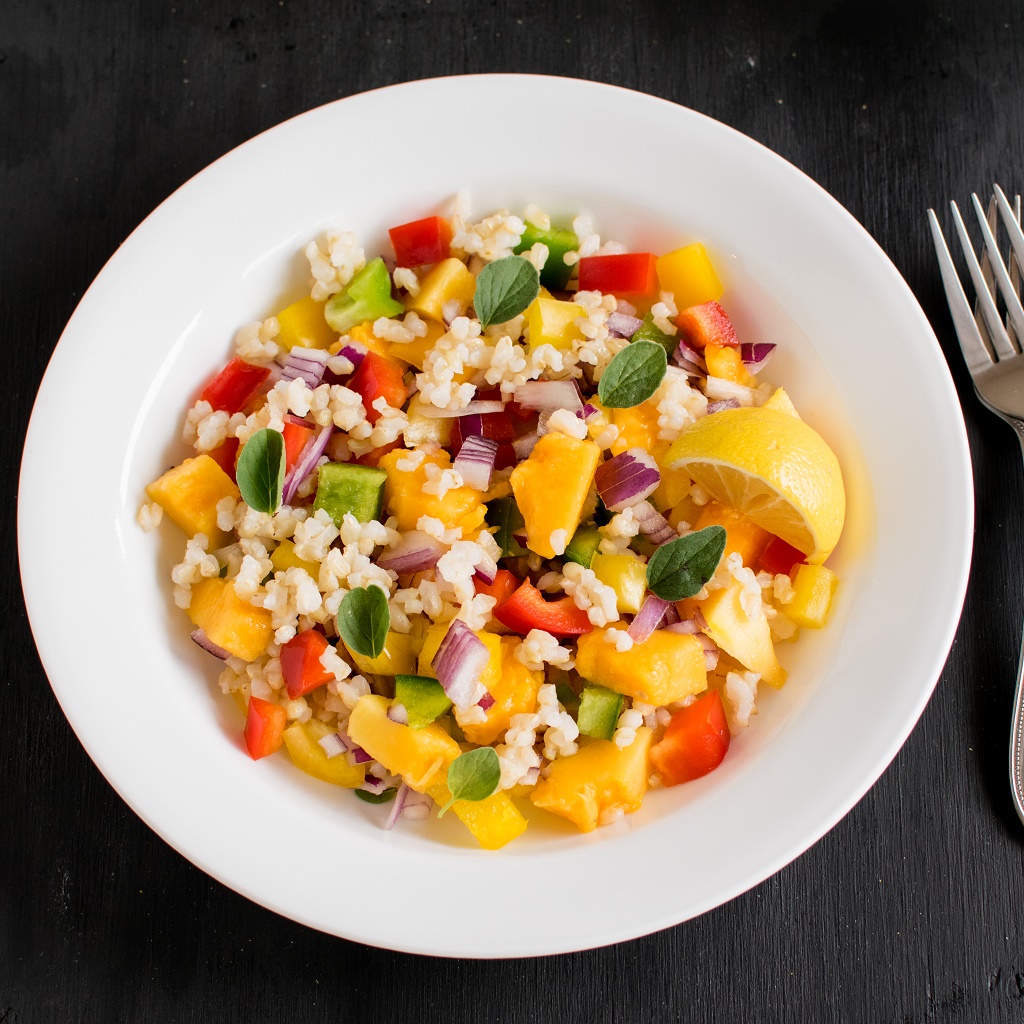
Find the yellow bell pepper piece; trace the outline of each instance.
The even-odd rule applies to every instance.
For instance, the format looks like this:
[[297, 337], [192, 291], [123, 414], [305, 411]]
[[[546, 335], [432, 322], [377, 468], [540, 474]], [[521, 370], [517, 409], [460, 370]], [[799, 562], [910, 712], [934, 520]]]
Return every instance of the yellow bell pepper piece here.
[[669, 253], [657, 259], [656, 270], [662, 290], [672, 293], [677, 307], [680, 311], [688, 307], [720, 299], [725, 290], [718, 277], [703, 245], [698, 242]]
[[758, 559], [771, 539], [771, 535], [742, 514], [712, 498], [702, 507], [696, 520], [692, 525], [693, 530], [699, 530], [712, 525], [722, 526], [726, 531], [727, 538], [723, 558], [733, 553], [739, 553], [745, 566], [755, 567]]
[[208, 537], [210, 549], [220, 546], [227, 537], [217, 526], [217, 503], [225, 497], [231, 497], [238, 502], [241, 493], [226, 472], [206, 453], [195, 458], [187, 459], [180, 465], [168, 471], [146, 488], [148, 496], [163, 508], [169, 518], [189, 536], [202, 533]]
[[378, 464], [388, 473], [384, 490], [384, 505], [398, 521], [398, 530], [414, 530], [418, 521], [424, 515], [439, 519], [447, 527], [460, 527], [466, 538], [483, 525], [487, 510], [482, 502], [480, 492], [466, 486], [449, 489], [443, 497], [423, 491], [427, 482], [426, 467], [432, 463], [442, 470], [451, 469], [451, 459], [446, 451], [426, 455], [422, 462], [413, 471], [397, 469], [397, 463], [408, 458], [408, 452], [398, 449], [383, 456]]
[[838, 578], [831, 570], [822, 565], [801, 564], [794, 575], [792, 583], [795, 595], [789, 603], [783, 606], [784, 614], [799, 626], [810, 628], [822, 628], [826, 623], [834, 594], [838, 584]]
[[337, 333], [327, 324], [324, 313], [325, 303], [316, 301], [308, 296], [290, 305], [276, 315], [280, 328], [279, 332], [274, 341], [287, 351], [296, 346], [309, 348], [328, 349], [339, 339]]
[[719, 647], [746, 668], [761, 675], [764, 680], [776, 688], [781, 687], [786, 679], [786, 672], [777, 661], [766, 617], [762, 609], [751, 617], [743, 607], [741, 599], [743, 584], [734, 580], [729, 586], [711, 592], [709, 597], [699, 602], [700, 610], [707, 623], [707, 633]]
[[425, 356], [434, 347], [441, 336], [447, 331], [444, 323], [426, 319], [425, 324], [427, 329], [426, 334], [421, 338], [416, 338], [410, 343], [389, 342], [389, 349], [391, 356], [414, 366], [422, 371]]
[[346, 646], [359, 672], [365, 674], [392, 676], [399, 674], [413, 674], [415, 670], [418, 640], [409, 635], [390, 630], [386, 636], [384, 649], [381, 654], [374, 658], [363, 655]]
[[747, 369], [742, 360], [740, 350], [733, 346], [723, 346], [708, 344], [703, 352], [709, 375], [717, 378], [724, 379], [745, 387], [754, 388], [758, 386], [757, 380]]
[[[527, 822], [506, 792], [500, 790], [481, 801], [457, 800], [450, 809], [466, 826], [484, 849], [497, 850], [521, 834], [527, 828]], [[446, 805], [451, 795], [446, 783], [440, 782], [429, 787], [427, 793], [440, 806]]]
[[585, 310], [577, 303], [557, 300], [538, 296], [527, 310], [527, 321], [529, 333], [528, 343], [531, 350], [543, 344], [550, 344], [560, 349], [569, 349], [574, 341], [583, 339], [582, 332], [576, 322], [577, 318], [586, 316]]
[[263, 652], [274, 635], [271, 612], [255, 607], [237, 596], [232, 582], [216, 577], [203, 579], [193, 585], [188, 613], [193, 623], [205, 632], [209, 639], [235, 656], [251, 662]]
[[308, 723], [295, 722], [284, 731], [283, 738], [292, 761], [305, 773], [329, 783], [347, 788], [357, 788], [363, 784], [365, 777], [365, 764], [352, 765], [344, 754], [328, 758], [318, 740], [335, 731], [325, 723], [312, 718]]
[[270, 555], [271, 561], [275, 571], [284, 571], [290, 568], [301, 568], [316, 582], [319, 576], [320, 563], [301, 559], [295, 555], [294, 541], [287, 539], [281, 541], [277, 548]]
[[633, 553], [613, 554], [599, 554], [594, 555], [591, 564], [591, 569], [600, 581], [613, 589], [616, 594], [617, 609], [621, 613], [636, 614], [640, 610], [646, 590], [646, 565]]
[[476, 285], [476, 279], [463, 262], [455, 257], [451, 257], [436, 264], [423, 278], [418, 296], [406, 299], [406, 310], [412, 310], [437, 322], [443, 321], [443, 305], [453, 299], [458, 301], [463, 312], [472, 303]]

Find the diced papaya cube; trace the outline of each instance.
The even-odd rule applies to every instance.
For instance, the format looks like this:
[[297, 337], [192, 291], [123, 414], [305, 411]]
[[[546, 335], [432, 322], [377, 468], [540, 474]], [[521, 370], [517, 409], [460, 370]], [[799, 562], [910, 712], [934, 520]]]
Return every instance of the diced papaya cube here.
[[620, 613], [636, 614], [640, 610], [647, 587], [646, 574], [646, 564], [631, 552], [620, 554], [594, 554], [590, 567], [600, 581], [615, 590], [617, 609]]
[[232, 582], [218, 577], [203, 579], [193, 585], [188, 613], [194, 624], [205, 632], [212, 642], [246, 661], [252, 661], [263, 653], [274, 634], [271, 612], [255, 607], [237, 596]]
[[724, 288], [716, 273], [704, 246], [698, 242], [665, 254], [656, 261], [656, 270], [662, 289], [673, 294], [676, 307], [681, 310], [687, 307], [718, 299], [723, 295]]
[[274, 341], [286, 350], [296, 347], [327, 349], [338, 340], [338, 334], [327, 324], [324, 313], [325, 303], [319, 302], [307, 296], [288, 306], [277, 314], [280, 330]]
[[[577, 439], [558, 432], [551, 432], [541, 437], [528, 457], [513, 470], [510, 480], [517, 504], [524, 519], [528, 548], [543, 557], [550, 558], [562, 553], [579, 525], [583, 508], [600, 458], [601, 450], [593, 441]], [[554, 541], [561, 541], [559, 551], [555, 550]]]
[[344, 754], [328, 757], [318, 740], [335, 731], [325, 723], [315, 719], [304, 723], [295, 722], [285, 729], [283, 736], [289, 755], [298, 768], [310, 775], [332, 784], [348, 788], [357, 788], [365, 781], [365, 764], [352, 765]]
[[[527, 714], [536, 710], [539, 688], [544, 680], [544, 673], [531, 670], [515, 657], [515, 652], [521, 641], [514, 637], [500, 637], [500, 663], [490, 682], [485, 682], [495, 703], [486, 710], [486, 722], [463, 726], [463, 732], [470, 742], [484, 745], [492, 743], [504, 735], [510, 726], [511, 717], [516, 714]], [[479, 634], [482, 640], [492, 634]]]
[[438, 322], [443, 321], [443, 307], [448, 301], [457, 300], [463, 313], [473, 301], [476, 284], [476, 279], [463, 262], [455, 257], [451, 257], [436, 264], [422, 279], [419, 294], [406, 300], [406, 308]]
[[386, 636], [384, 650], [374, 659], [361, 654], [346, 645], [347, 649], [360, 673], [366, 674], [392, 676], [399, 674], [413, 674], [415, 669], [418, 640], [407, 634], [402, 634], [395, 631], [389, 631]]
[[[610, 421], [618, 430], [618, 435], [610, 450], [614, 456], [631, 448], [640, 448], [657, 456], [655, 451], [658, 446], [658, 415], [657, 404], [649, 400], [637, 406], [611, 409], [608, 413]], [[662, 446], [667, 450], [667, 445]]]
[[530, 796], [536, 806], [568, 818], [583, 832], [593, 831], [605, 816], [610, 816], [616, 812], [632, 813], [640, 807], [648, 786], [649, 770], [649, 752], [653, 735], [648, 727], [640, 727], [631, 745], [621, 749], [612, 741], [600, 740], [587, 744], [575, 754], [558, 759], [549, 766], [547, 777], [538, 782]]
[[[389, 349], [391, 356], [414, 366], [422, 371], [425, 356], [434, 347], [441, 336], [447, 331], [444, 323], [431, 320], [425, 320], [426, 334], [421, 338], [416, 338], [412, 341], [407, 343], [390, 342]], [[447, 420], [449, 428], [452, 420]]]
[[585, 317], [585, 311], [579, 304], [538, 296], [527, 310], [527, 321], [529, 333], [528, 342], [531, 350], [548, 343], [559, 349], [569, 349], [574, 341], [582, 339], [583, 335], [576, 322], [577, 318]]
[[708, 344], [703, 351], [709, 375], [717, 378], [724, 379], [745, 387], [756, 388], [758, 383], [756, 379], [747, 369], [743, 362], [740, 350], [733, 346], [723, 346], [715, 344]]
[[397, 463], [408, 458], [407, 452], [396, 450], [383, 457], [378, 465], [388, 473], [384, 489], [385, 504], [390, 513], [396, 517], [399, 530], [413, 530], [422, 515], [437, 518], [447, 527], [461, 527], [464, 537], [470, 535], [484, 524], [487, 509], [481, 501], [480, 492], [466, 486], [449, 489], [442, 497], [424, 492], [424, 487], [428, 481], [426, 467], [433, 464], [443, 471], [452, 467], [448, 453], [443, 450], [426, 456], [413, 471], [398, 469]]
[[[368, 321], [354, 326], [346, 333], [348, 339], [361, 345], [368, 350], [386, 359], [391, 359], [391, 343], [383, 339], [378, 338], [373, 332], [373, 321]], [[337, 346], [339, 350], [344, 343], [340, 342]]]
[[726, 531], [727, 539], [723, 557], [735, 552], [740, 554], [744, 565], [753, 568], [772, 536], [744, 515], [713, 499], [703, 506], [696, 520], [692, 525], [694, 530], [699, 530], [712, 525], [722, 526]]
[[576, 670], [585, 679], [649, 704], [664, 705], [703, 691], [707, 686], [707, 673], [703, 647], [693, 635], [656, 630], [648, 639], [621, 652], [605, 639], [606, 629], [600, 628], [578, 637]]
[[[499, 849], [518, 836], [527, 828], [527, 822], [506, 792], [499, 790], [486, 799], [479, 801], [456, 800], [449, 809], [462, 821], [484, 849], [491, 850]], [[427, 793], [439, 806], [444, 806], [452, 796], [445, 782], [438, 782], [428, 788]]]
[[295, 549], [294, 542], [288, 538], [280, 542], [278, 546], [270, 555], [271, 561], [275, 571], [284, 571], [290, 568], [302, 568], [314, 581], [318, 580], [320, 563], [301, 559], [295, 555]]
[[169, 518], [190, 537], [198, 533], [204, 533], [210, 540], [210, 549], [219, 546], [225, 535], [217, 527], [217, 503], [225, 497], [231, 497], [237, 502], [240, 498], [238, 487], [217, 463], [206, 453], [187, 460], [170, 470], [146, 488], [148, 496], [163, 508]]
[[810, 628], [822, 628], [826, 623], [838, 581], [837, 575], [823, 565], [800, 564], [797, 568], [792, 581], [794, 598], [782, 608], [786, 615], [799, 626]]
[[742, 603], [743, 585], [737, 580], [726, 587], [713, 592], [700, 603], [700, 609], [707, 623], [707, 633], [719, 647], [750, 671], [759, 673], [764, 680], [776, 688], [781, 687], [786, 679], [786, 672], [777, 661], [766, 616], [760, 608], [754, 616], [749, 616]]

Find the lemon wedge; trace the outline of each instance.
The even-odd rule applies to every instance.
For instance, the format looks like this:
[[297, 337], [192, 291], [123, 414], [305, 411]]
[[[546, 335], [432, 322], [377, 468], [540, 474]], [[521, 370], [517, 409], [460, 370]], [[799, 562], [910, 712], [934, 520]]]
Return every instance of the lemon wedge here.
[[839, 539], [845, 519], [846, 495], [838, 459], [820, 435], [796, 415], [780, 401], [773, 406], [724, 410], [697, 420], [672, 444], [661, 463], [667, 467], [684, 469], [692, 479], [718, 500], [747, 516], [756, 524], [805, 553], [808, 563], [821, 563], [829, 556]]

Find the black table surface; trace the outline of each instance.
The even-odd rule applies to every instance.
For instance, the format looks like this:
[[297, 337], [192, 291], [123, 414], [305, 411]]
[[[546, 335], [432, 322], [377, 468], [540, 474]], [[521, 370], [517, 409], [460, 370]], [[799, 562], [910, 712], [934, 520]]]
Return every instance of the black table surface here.
[[[5, 0], [0, 5], [0, 332], [9, 428], [0, 435], [6, 511], [0, 687], [0, 1024], [49, 1022], [348, 1021], [498, 1022], [725, 1021], [1024, 1021], [1024, 832], [1009, 802], [1006, 765], [1010, 706], [1024, 604], [1021, 457], [1011, 431], [979, 406], [958, 355], [926, 228], [924, 209], [1001, 184], [1024, 186], [1024, 5], [1007, 2], [681, 2], [493, 0], [430, 0], [321, 3], [190, 0], [79, 2]], [[650, 92], [707, 113], [771, 147], [817, 180], [861, 221], [904, 274], [936, 329], [962, 400], [974, 459], [978, 540], [963, 620], [935, 695], [902, 751], [862, 802], [811, 850], [761, 885], [713, 912], [664, 932], [608, 948], [538, 960], [460, 961], [408, 956], [327, 937], [268, 912], [208, 878], [161, 841], [121, 802], [84, 753], [55, 702], [35, 652], [20, 593], [14, 525], [19, 454], [35, 391], [61, 330], [85, 288], [119, 243], [156, 204], [206, 164], [256, 133], [307, 108], [370, 88], [423, 77], [498, 70], [587, 77]], [[68, 436], [68, 458], [83, 457], [103, 439]], [[604, 159], [639, 141], [614, 125]], [[75, 613], [75, 591], [59, 615]]]

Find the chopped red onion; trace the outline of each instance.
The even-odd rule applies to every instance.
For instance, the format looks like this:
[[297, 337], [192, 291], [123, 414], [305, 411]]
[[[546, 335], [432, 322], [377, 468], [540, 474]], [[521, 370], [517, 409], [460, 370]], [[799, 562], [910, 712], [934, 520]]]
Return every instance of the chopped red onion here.
[[483, 697], [478, 701], [478, 705], [482, 710], [487, 711], [496, 703], [494, 697], [489, 693], [485, 693]]
[[555, 381], [542, 380], [525, 382], [515, 390], [514, 397], [517, 404], [528, 409], [555, 411], [562, 408], [574, 411], [583, 407], [582, 397], [577, 382], [572, 379]]
[[689, 345], [684, 339], [680, 339], [673, 357], [675, 362], [689, 373], [706, 374], [707, 368], [705, 360], [698, 350]]
[[630, 316], [635, 316], [637, 311], [635, 306], [631, 303], [623, 299], [618, 299], [616, 309], [620, 313]]
[[445, 419], [504, 412], [505, 404], [499, 400], [472, 400], [463, 408], [455, 411], [440, 409], [426, 402], [419, 406], [417, 411], [422, 415], [428, 418]]
[[315, 469], [318, 461], [323, 454], [334, 429], [333, 422], [324, 427], [308, 441], [292, 469], [285, 478], [281, 500], [283, 504], [290, 504], [300, 486]]
[[476, 414], [458, 418], [452, 428], [451, 451], [453, 457], [457, 456], [465, 439], [471, 436], [483, 434], [483, 427], [482, 416]]
[[627, 631], [634, 643], [642, 643], [660, 626], [665, 617], [668, 608], [672, 607], [671, 603], [652, 593], [648, 593], [638, 613], [634, 618]]
[[683, 634], [693, 635], [700, 632], [700, 627], [694, 619], [688, 619], [686, 620], [681, 620], [665, 626], [666, 631]]
[[367, 775], [362, 784], [357, 788], [375, 795], [380, 795], [388, 788], [387, 781], [372, 775]]
[[707, 376], [704, 391], [707, 398], [712, 401], [719, 400], [735, 399], [740, 406], [749, 407], [755, 405], [755, 390], [725, 379], [712, 376]]
[[336, 732], [325, 735], [318, 740], [318, 743], [328, 758], [332, 758], [339, 755], [347, 752], [348, 748], [345, 738]]
[[460, 474], [465, 485], [479, 491], [487, 491], [490, 486], [491, 478], [498, 449], [498, 444], [496, 440], [478, 435], [470, 435], [464, 439], [458, 454], [453, 463], [453, 469]]
[[539, 780], [540, 776], [540, 771], [539, 767], [533, 767], [528, 769], [524, 776], [521, 778], [520, 783], [527, 786], [535, 785]]
[[489, 659], [489, 650], [463, 620], [453, 619], [433, 659], [434, 670], [448, 697], [457, 708], [463, 710], [474, 704], [473, 697], [482, 672]]
[[591, 417], [599, 414], [599, 410], [593, 405], [587, 402], [582, 409], [576, 412], [577, 417], [586, 421], [590, 419]]
[[326, 368], [327, 362], [330, 357], [326, 350], [300, 347], [296, 346], [290, 350], [281, 370], [281, 379], [289, 381], [302, 378], [310, 388], [316, 388], [321, 383]]
[[444, 552], [444, 546], [436, 539], [421, 531], [413, 530], [403, 534], [401, 540], [393, 547], [387, 549], [377, 558], [377, 564], [382, 568], [396, 572], [400, 576], [423, 571], [434, 567]]
[[516, 439], [512, 444], [517, 458], [524, 459], [529, 456], [539, 439], [539, 432], [535, 430]]
[[404, 705], [400, 703], [393, 703], [388, 709], [387, 716], [391, 721], [401, 725], [408, 725], [408, 712]]
[[739, 402], [735, 398], [726, 399], [709, 402], [706, 411], [708, 415], [728, 409], [737, 409], [741, 407]]
[[384, 826], [386, 830], [392, 830], [400, 817], [410, 790], [407, 784], [403, 782], [400, 786], [397, 792], [387, 819]]
[[621, 312], [613, 312], [608, 317], [606, 324], [610, 332], [622, 338], [631, 338], [642, 325], [642, 321], [634, 316], [627, 315]]
[[654, 545], [660, 545], [675, 539], [678, 535], [664, 516], [653, 507], [650, 502], [643, 500], [632, 507], [633, 518], [638, 522], [641, 531]]
[[777, 347], [775, 343], [746, 343], [741, 345], [741, 357], [744, 364], [752, 373], [757, 373], [764, 367]]
[[211, 641], [203, 629], [196, 629], [191, 634], [191, 638], [199, 647], [223, 661], [225, 661], [232, 656], [229, 651]]
[[665, 618], [663, 621], [665, 626], [671, 625], [679, 621], [679, 615], [675, 605], [671, 603], [668, 609], [666, 609]]
[[484, 584], [489, 585], [493, 584], [496, 578], [498, 567], [493, 558], [485, 555], [484, 559], [475, 566], [475, 576], [481, 580]]
[[347, 753], [348, 758], [350, 763], [354, 765], [370, 763], [373, 759], [364, 749], [354, 743]]
[[597, 489], [604, 504], [610, 511], [617, 512], [634, 505], [646, 498], [655, 490], [660, 482], [660, 472], [654, 458], [642, 449], [632, 448], [615, 456], [598, 467], [594, 479]]
[[705, 661], [705, 666], [707, 671], [712, 671], [717, 667], [720, 654], [718, 650], [714, 651], [705, 651], [704, 655]]

